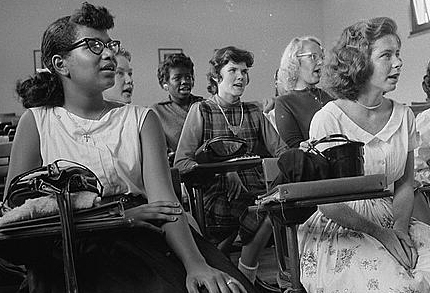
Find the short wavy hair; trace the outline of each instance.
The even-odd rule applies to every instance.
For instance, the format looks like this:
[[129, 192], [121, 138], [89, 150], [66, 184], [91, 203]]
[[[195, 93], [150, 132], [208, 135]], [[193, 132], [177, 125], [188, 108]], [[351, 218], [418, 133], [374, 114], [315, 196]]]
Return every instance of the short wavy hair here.
[[388, 35], [394, 35], [400, 47], [401, 41], [397, 33], [397, 26], [394, 20], [387, 17], [379, 17], [358, 22], [344, 29], [339, 40], [331, 52], [329, 60], [326, 65], [324, 74], [327, 87], [330, 91], [335, 92], [337, 97], [353, 100], [357, 100], [359, 92], [362, 88], [373, 72], [373, 67], [370, 59], [374, 43], [379, 39]]
[[177, 54], [172, 54], [167, 57], [164, 61], [160, 63], [158, 68], [157, 71], [157, 75], [160, 87], [163, 88], [163, 86], [169, 79], [170, 69], [173, 68], [183, 67], [189, 69], [192, 75], [193, 80], [194, 82], [194, 63], [192, 62], [191, 58], [182, 53], [175, 53]]
[[[254, 61], [254, 57], [252, 53], [248, 51], [237, 48], [233, 46], [228, 46], [215, 51], [213, 56], [209, 62], [209, 71], [207, 75], [208, 84], [207, 89], [209, 93], [214, 94], [218, 94], [218, 86], [216, 81], [221, 77], [220, 74], [222, 68], [231, 61], [235, 63], [240, 63], [244, 62], [248, 68], [252, 67]], [[249, 82], [249, 75], [248, 77], [248, 84]]]
[[279, 71], [278, 78], [283, 87], [287, 90], [291, 90], [295, 87], [298, 77], [299, 70], [300, 66], [300, 62], [297, 55], [303, 48], [304, 42], [313, 42], [317, 44], [322, 50], [322, 42], [317, 38], [313, 36], [304, 36], [302, 37], [296, 37], [292, 39], [285, 49], [283, 54], [281, 58]]

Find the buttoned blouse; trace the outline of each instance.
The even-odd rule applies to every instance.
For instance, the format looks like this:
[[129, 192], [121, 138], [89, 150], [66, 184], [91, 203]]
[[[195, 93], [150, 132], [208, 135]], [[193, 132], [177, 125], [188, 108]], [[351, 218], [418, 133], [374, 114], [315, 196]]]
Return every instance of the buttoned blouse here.
[[40, 139], [40, 149], [43, 166], [58, 159], [65, 159], [77, 162], [86, 166], [97, 175], [104, 187], [103, 196], [125, 193], [145, 194], [142, 175], [142, 160], [141, 155], [140, 132], [149, 109], [135, 105], [125, 105], [118, 108], [113, 108], [99, 120], [84, 119], [68, 111], [62, 107], [47, 108], [43, 107], [30, 108], [34, 115]]
[[[408, 152], [413, 151], [416, 147], [416, 132], [414, 115], [410, 108], [391, 100], [393, 107], [391, 115], [387, 123], [378, 133], [374, 135], [364, 130], [347, 116], [334, 102], [330, 102], [314, 115], [311, 124], [309, 133], [310, 139], [318, 139], [331, 134], [340, 133], [345, 134], [350, 140], [361, 141], [364, 143], [364, 169], [365, 175], [378, 174], [385, 174], [389, 185], [393, 183], [401, 177], [404, 173]], [[323, 147], [328, 147], [328, 144]]]

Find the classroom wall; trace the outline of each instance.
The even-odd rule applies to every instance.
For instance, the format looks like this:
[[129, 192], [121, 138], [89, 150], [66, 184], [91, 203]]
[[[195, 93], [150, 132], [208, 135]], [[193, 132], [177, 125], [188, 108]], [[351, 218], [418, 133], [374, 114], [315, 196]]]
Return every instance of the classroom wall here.
[[[384, 15], [394, 18], [399, 26], [399, 31], [403, 44], [401, 54], [405, 63], [397, 90], [387, 96], [408, 104], [412, 101], [423, 101], [425, 97], [421, 87], [421, 82], [430, 53], [430, 32], [410, 37], [409, 1], [405, 0], [206, 0], [126, 0], [119, 1], [108, 0], [91, 2], [108, 7], [115, 16], [116, 27], [110, 33], [112, 37], [120, 39], [125, 47], [132, 52], [132, 65], [134, 69], [135, 90], [132, 102], [142, 105], [150, 105], [166, 97], [166, 93], [159, 87], [156, 75], [156, 70], [158, 63], [158, 48], [181, 48], [194, 60], [196, 76], [195, 94], [207, 96], [205, 75], [208, 67], [208, 62], [214, 49], [230, 45], [234, 45], [252, 51], [255, 55], [255, 64], [250, 73], [251, 82], [245, 92], [243, 100], [260, 100], [273, 95], [273, 75], [285, 47], [294, 36], [307, 35], [314, 35], [322, 39], [327, 47], [331, 47], [344, 27], [360, 19]], [[24, 112], [14, 93], [14, 86], [17, 79], [29, 76], [33, 71], [33, 49], [39, 49], [41, 36], [48, 24], [80, 6], [81, 0], [1, 0], [0, 9], [0, 37], [1, 41], [0, 52], [2, 63], [0, 70], [0, 112]]]
[[[290, 39], [297, 35], [312, 34], [322, 38], [322, 18], [321, 14], [323, 2], [315, 0], [146, 0], [105, 0], [90, 2], [108, 7], [115, 16], [115, 27], [111, 34], [112, 38], [118, 38], [132, 54], [132, 65], [134, 69], [135, 91], [133, 95], [133, 102], [142, 105], [150, 105], [166, 97], [166, 92], [159, 87], [156, 72], [158, 61], [158, 48], [181, 48], [194, 60], [196, 79], [194, 93], [208, 97], [206, 77], [208, 62], [214, 50], [231, 44], [252, 51], [255, 55], [255, 64], [250, 73], [251, 81], [244, 95], [244, 100], [261, 100], [274, 94], [272, 79], [283, 51]], [[0, 46], [0, 54], [3, 65], [0, 69], [1, 112], [23, 112], [22, 108], [17, 101], [13, 90], [16, 79], [28, 76], [33, 72], [33, 49], [39, 48], [41, 35], [49, 23], [80, 6], [81, 1], [73, 0], [1, 0], [0, 11], [0, 38], [4, 45]]]

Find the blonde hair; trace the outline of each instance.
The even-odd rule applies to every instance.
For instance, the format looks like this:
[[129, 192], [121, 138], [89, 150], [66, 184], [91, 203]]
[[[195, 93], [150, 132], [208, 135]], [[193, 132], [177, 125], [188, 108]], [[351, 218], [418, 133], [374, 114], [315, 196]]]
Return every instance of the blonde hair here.
[[290, 41], [288, 45], [285, 49], [281, 59], [279, 71], [278, 76], [280, 83], [286, 90], [291, 90], [295, 87], [298, 77], [298, 73], [300, 65], [297, 55], [303, 48], [304, 42], [313, 42], [322, 48], [321, 41], [317, 38], [313, 36], [304, 36], [302, 37], [296, 37]]

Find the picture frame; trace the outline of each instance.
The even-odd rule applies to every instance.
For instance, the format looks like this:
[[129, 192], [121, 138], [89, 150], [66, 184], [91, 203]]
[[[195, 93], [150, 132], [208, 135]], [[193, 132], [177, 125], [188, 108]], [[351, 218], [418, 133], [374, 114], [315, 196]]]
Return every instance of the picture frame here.
[[45, 67], [42, 61], [42, 57], [41, 50], [33, 50], [33, 54], [34, 68], [34, 72], [36, 73], [38, 69], [42, 69], [45, 68]]
[[182, 53], [183, 53], [183, 50], [180, 48], [159, 48], [158, 51], [159, 63], [161, 63], [169, 56], [173, 54]]

